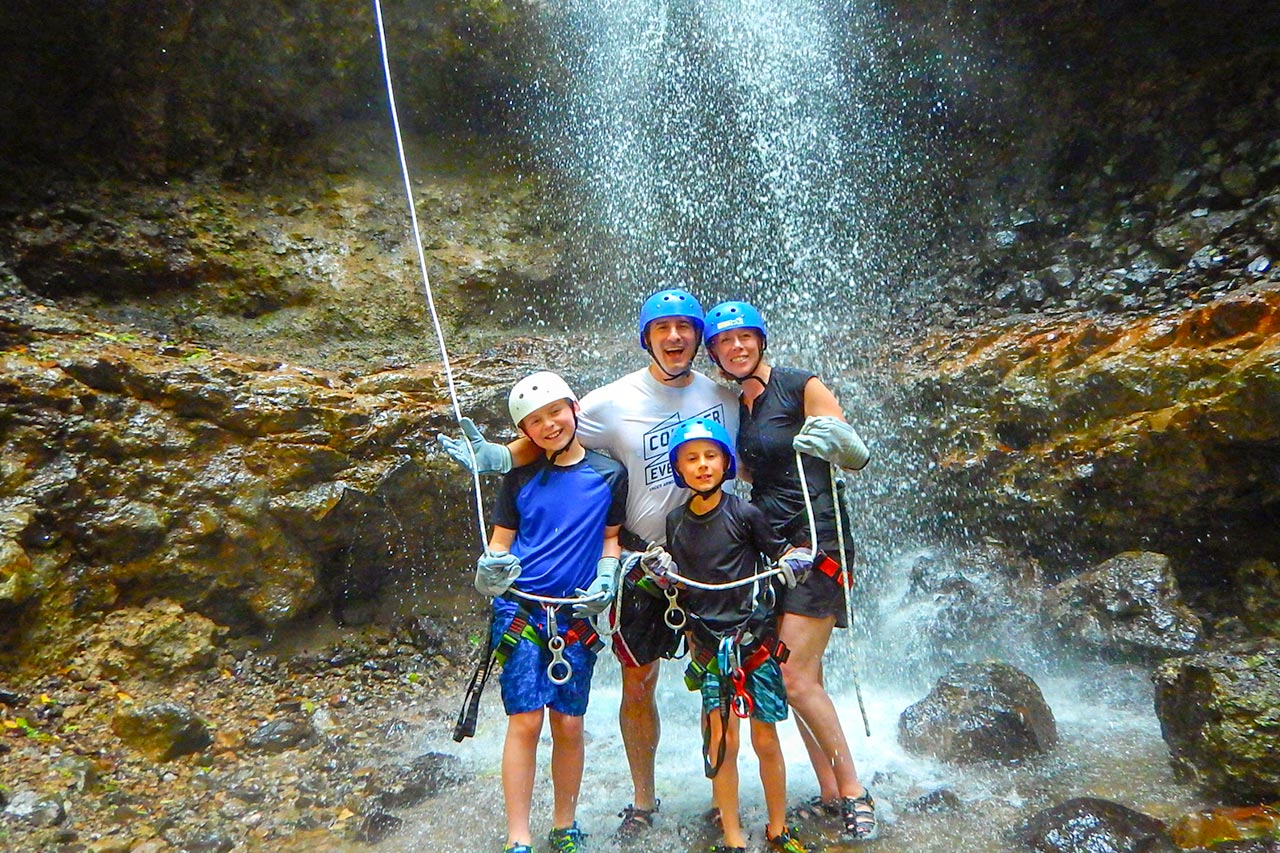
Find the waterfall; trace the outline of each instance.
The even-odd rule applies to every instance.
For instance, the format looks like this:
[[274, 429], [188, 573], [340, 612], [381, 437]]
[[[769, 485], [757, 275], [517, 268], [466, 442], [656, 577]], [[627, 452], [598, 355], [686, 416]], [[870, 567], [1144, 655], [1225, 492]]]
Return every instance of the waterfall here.
[[[1146, 683], [1138, 673], [1049, 676], [1041, 683], [1064, 728], [1063, 746], [1043, 763], [961, 770], [904, 753], [895, 742], [897, 717], [937, 673], [926, 668], [907, 679], [898, 663], [924, 635], [917, 620], [931, 618], [928, 572], [985, 600], [998, 599], [935, 548], [945, 531], [912, 485], [922, 460], [897, 438], [900, 427], [887, 405], [893, 382], [868, 366], [892, 347], [894, 307], [923, 296], [902, 291], [918, 265], [926, 264], [946, 199], [936, 178], [948, 166], [928, 161], [918, 113], [943, 108], [942, 100], [913, 96], [904, 50], [887, 10], [869, 0], [566, 0], [540, 5], [547, 53], [529, 84], [528, 142], [544, 173], [555, 176], [571, 274], [560, 324], [575, 330], [583, 364], [570, 363], [571, 374], [590, 388], [644, 364], [634, 342], [636, 309], [645, 295], [661, 287], [686, 287], [708, 306], [729, 297], [751, 300], [767, 314], [774, 362], [814, 369], [837, 393], [851, 421], [870, 441], [875, 461], [852, 482], [853, 535], [863, 559], [857, 637], [874, 736], [862, 737], [844, 631], [832, 638], [827, 676], [863, 777], [875, 790], [895, 849], [969, 851], [1004, 849], [991, 827], [1012, 824], [1028, 805], [1078, 793], [1070, 785], [1082, 775], [1117, 788], [1162, 792], [1169, 782]], [[659, 828], [638, 850], [704, 850], [715, 836], [696, 816], [709, 805], [710, 787], [700, 776], [697, 700], [680, 684], [681, 663], [664, 663], [658, 694], [664, 727], [658, 756]], [[615, 662], [606, 654], [600, 661], [587, 717], [588, 763], [579, 817], [599, 849], [617, 849], [607, 838], [631, 792], [615, 716], [620, 695]], [[461, 748], [463, 756], [493, 773], [417, 827], [413, 841], [443, 850], [476, 849], [455, 839], [475, 832], [488, 846], [502, 822], [496, 769], [503, 725], [500, 705], [490, 695], [479, 735]], [[940, 787], [951, 788], [975, 811], [901, 819], [896, 805]], [[792, 724], [781, 726], [793, 801], [815, 792], [804, 748]], [[744, 825], [759, 830], [763, 806], [749, 749], [742, 750]], [[1090, 738], [1099, 706], [1109, 710], [1104, 751]], [[534, 816], [549, 813], [550, 791], [538, 786]], [[987, 647], [1011, 653], [1006, 637], [994, 635]], [[1042, 661], [1034, 649], [1014, 659]]]

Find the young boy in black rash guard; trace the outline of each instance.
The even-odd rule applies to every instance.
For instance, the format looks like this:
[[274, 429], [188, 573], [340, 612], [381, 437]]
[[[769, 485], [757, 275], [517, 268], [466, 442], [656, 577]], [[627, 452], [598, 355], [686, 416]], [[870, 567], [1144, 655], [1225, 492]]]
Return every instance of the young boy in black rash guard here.
[[[714, 804], [719, 810], [724, 837], [714, 853], [743, 853], [746, 843], [739, 816], [737, 759], [740, 717], [750, 717], [751, 744], [758, 758], [768, 816], [765, 836], [772, 849], [793, 853], [806, 853], [806, 849], [786, 826], [786, 772], [775, 724], [787, 717], [788, 707], [778, 659], [786, 655], [776, 638], [771, 578], [752, 584], [719, 590], [681, 589], [678, 600], [691, 619], [687, 637], [693, 662], [685, 676], [690, 689], [701, 690], [705, 768], [712, 781]], [[763, 571], [762, 554], [784, 565], [784, 574], [794, 585], [794, 571], [807, 569], [812, 555], [791, 547], [775, 534], [763, 514], [750, 504], [722, 491], [722, 483], [736, 474], [731, 440], [722, 425], [708, 419], [695, 418], [682, 422], [671, 434], [669, 458], [677, 484], [695, 492], [686, 504], [671, 511], [666, 520], [667, 543], [672, 558], [685, 578], [715, 585], [751, 577]]]

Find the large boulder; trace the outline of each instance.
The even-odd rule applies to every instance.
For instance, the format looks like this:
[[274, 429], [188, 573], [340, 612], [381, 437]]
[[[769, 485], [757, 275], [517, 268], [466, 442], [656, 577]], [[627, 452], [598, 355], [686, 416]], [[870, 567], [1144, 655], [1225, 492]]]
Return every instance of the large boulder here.
[[1178, 848], [1166, 833], [1163, 822], [1114, 802], [1093, 798], [1077, 798], [1035, 814], [1018, 833], [1027, 849], [1044, 853], [1076, 853], [1081, 850], [1093, 853], [1177, 853]]
[[1109, 656], [1157, 658], [1193, 652], [1203, 638], [1203, 627], [1199, 618], [1182, 602], [1177, 581], [1167, 556], [1155, 552], [1123, 552], [1091, 570], [1062, 582], [1052, 589], [1045, 598], [1045, 618], [1061, 637], [1072, 643]]
[[1271, 639], [1167, 661], [1154, 670], [1155, 709], [1176, 773], [1231, 802], [1245, 804], [1280, 799], [1280, 741], [1280, 641]]
[[1011, 761], [1048, 752], [1057, 742], [1056, 721], [1039, 688], [1029, 676], [1009, 664], [996, 661], [958, 665], [941, 678], [925, 698], [907, 708], [899, 718], [898, 741], [907, 750], [960, 764], [991, 760]]

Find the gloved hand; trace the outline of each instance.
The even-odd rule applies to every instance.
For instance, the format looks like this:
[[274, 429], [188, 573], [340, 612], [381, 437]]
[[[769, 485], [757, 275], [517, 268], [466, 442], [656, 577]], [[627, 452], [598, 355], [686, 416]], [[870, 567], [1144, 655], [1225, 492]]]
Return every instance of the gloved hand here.
[[870, 456], [869, 451], [852, 426], [832, 416], [809, 416], [793, 440], [793, 448], [800, 452], [815, 456], [843, 468], [858, 470], [865, 466]]
[[584, 598], [599, 596], [599, 600], [579, 602], [573, 605], [573, 615], [577, 618], [586, 618], [595, 616], [605, 611], [613, 601], [613, 592], [617, 589], [620, 564], [618, 557], [605, 556], [598, 561], [596, 579], [585, 589], [574, 590], [578, 596]]
[[471, 419], [464, 417], [459, 420], [464, 438], [456, 438], [443, 434], [437, 434], [437, 440], [442, 447], [451, 457], [468, 470], [472, 470], [472, 454], [474, 453], [476, 466], [475, 470], [480, 474], [502, 474], [511, 470], [513, 463], [511, 452], [506, 446], [487, 441]]
[[490, 552], [486, 550], [478, 559], [475, 577], [475, 589], [487, 596], [500, 596], [508, 590], [521, 573], [522, 568], [517, 556], [508, 552]]
[[795, 547], [784, 553], [777, 561], [777, 566], [781, 571], [780, 577], [788, 588], [794, 588], [800, 580], [804, 579], [812, 564], [814, 557], [813, 552], [809, 548]]
[[676, 568], [673, 558], [662, 546], [654, 543], [640, 555], [640, 563], [643, 570], [654, 579], [660, 588], [666, 589], [674, 585], [674, 581], [670, 578], [668, 573]]

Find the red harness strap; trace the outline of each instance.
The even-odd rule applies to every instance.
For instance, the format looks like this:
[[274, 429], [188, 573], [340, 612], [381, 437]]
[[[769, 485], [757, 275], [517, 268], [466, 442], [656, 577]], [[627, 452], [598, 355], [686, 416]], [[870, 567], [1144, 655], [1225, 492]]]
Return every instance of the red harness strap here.
[[852, 573], [847, 571], [835, 560], [822, 551], [818, 551], [815, 555], [811, 568], [821, 573], [840, 585], [852, 588], [854, 584]]

